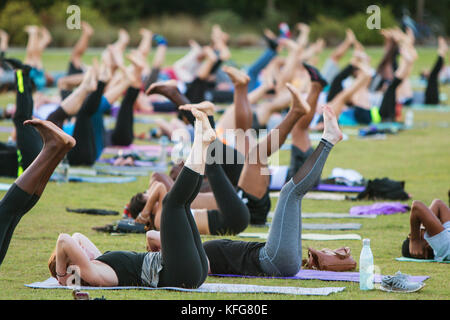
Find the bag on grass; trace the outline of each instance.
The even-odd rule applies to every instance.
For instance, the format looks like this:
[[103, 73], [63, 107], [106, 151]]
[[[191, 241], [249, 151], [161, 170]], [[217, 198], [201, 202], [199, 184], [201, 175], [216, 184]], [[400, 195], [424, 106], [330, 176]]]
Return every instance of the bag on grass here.
[[364, 191], [360, 192], [357, 197], [358, 200], [368, 199], [369, 200], [380, 200], [384, 199], [393, 200], [406, 200], [410, 198], [409, 194], [404, 191], [405, 182], [392, 180], [388, 178], [369, 180], [367, 185]]
[[333, 250], [326, 248], [321, 250], [317, 250], [312, 248], [308, 248], [308, 259], [303, 261], [303, 265], [305, 268], [318, 270], [337, 271], [351, 271], [355, 269], [357, 264], [351, 255], [350, 247], [343, 247], [338, 249]]

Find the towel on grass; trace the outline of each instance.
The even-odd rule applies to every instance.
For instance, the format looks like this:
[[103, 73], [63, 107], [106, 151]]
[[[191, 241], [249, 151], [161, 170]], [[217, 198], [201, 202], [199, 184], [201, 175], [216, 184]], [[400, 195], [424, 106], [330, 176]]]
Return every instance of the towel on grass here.
[[[346, 287], [334, 287], [312, 288], [293, 287], [273, 286], [253, 285], [243, 284], [209, 283], [205, 283], [196, 289], [188, 289], [172, 287], [155, 288], [151, 287], [90, 287], [82, 286], [76, 289], [83, 290], [170, 290], [188, 292], [211, 293], [260, 293], [281, 294], [304, 295], [326, 295], [343, 291]], [[52, 277], [42, 282], [36, 282], [29, 284], [25, 284], [26, 287], [37, 289], [68, 289], [72, 290], [76, 288], [60, 285], [55, 278]]]
[[360, 206], [355, 206], [350, 209], [350, 215], [389, 215], [398, 213], [402, 213], [406, 212], [410, 210], [410, 206], [397, 202], [381, 202], [370, 205]]

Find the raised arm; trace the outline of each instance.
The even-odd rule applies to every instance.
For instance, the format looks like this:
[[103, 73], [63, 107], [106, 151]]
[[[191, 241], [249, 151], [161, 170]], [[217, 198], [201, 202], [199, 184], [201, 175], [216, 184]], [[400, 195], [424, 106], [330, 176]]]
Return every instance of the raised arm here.
[[147, 252], [148, 251], [153, 252], [157, 252], [161, 250], [161, 243], [160, 236], [160, 232], [155, 230], [151, 230], [146, 233]]
[[61, 285], [66, 285], [67, 281], [72, 277], [72, 274], [68, 272], [68, 267], [71, 266], [78, 268], [79, 276], [85, 281], [95, 286], [96, 279], [98, 279], [96, 270], [93, 267], [87, 255], [77, 242], [77, 241], [67, 234], [60, 234], [57, 241], [56, 248], [56, 273], [58, 281]]
[[440, 221], [437, 217], [426, 205], [419, 201], [414, 201], [412, 205], [410, 219], [410, 253], [412, 257], [419, 258], [426, 258], [426, 251], [425, 249], [426, 245], [421, 228], [422, 223], [427, 232], [431, 237], [443, 231], [444, 228]]
[[96, 258], [102, 254], [101, 252], [95, 245], [91, 240], [84, 235], [80, 233], [73, 233], [72, 237], [80, 246], [86, 254], [88, 256], [89, 260], [92, 260]]
[[[162, 205], [162, 201], [164, 197], [168, 192], [164, 184], [158, 182], [154, 182], [150, 188], [148, 192], [149, 196], [145, 205], [143, 209], [136, 219], [136, 222], [141, 223], [147, 223], [151, 220], [150, 217], [155, 208], [156, 203], [159, 203], [159, 207], [163, 206]], [[160, 220], [159, 208], [157, 208], [157, 212], [155, 212], [154, 227], [159, 228]]]

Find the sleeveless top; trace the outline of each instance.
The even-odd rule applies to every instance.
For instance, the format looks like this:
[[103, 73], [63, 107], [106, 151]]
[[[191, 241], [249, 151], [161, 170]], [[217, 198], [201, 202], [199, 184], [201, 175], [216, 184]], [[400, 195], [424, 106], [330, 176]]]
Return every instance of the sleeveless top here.
[[151, 252], [139, 253], [131, 251], [108, 251], [95, 259], [108, 265], [114, 270], [117, 276], [119, 286], [147, 286], [156, 287], [159, 280], [159, 273], [162, 269], [162, 261], [160, 252]]

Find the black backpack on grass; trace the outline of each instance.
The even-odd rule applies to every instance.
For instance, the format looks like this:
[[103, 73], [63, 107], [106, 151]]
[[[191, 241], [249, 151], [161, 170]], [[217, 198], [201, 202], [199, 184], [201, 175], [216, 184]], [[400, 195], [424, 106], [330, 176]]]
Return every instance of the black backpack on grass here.
[[357, 197], [357, 200], [406, 200], [410, 198], [409, 194], [404, 191], [405, 182], [392, 180], [388, 178], [379, 179], [369, 180], [367, 185], [364, 191], [360, 192]]

